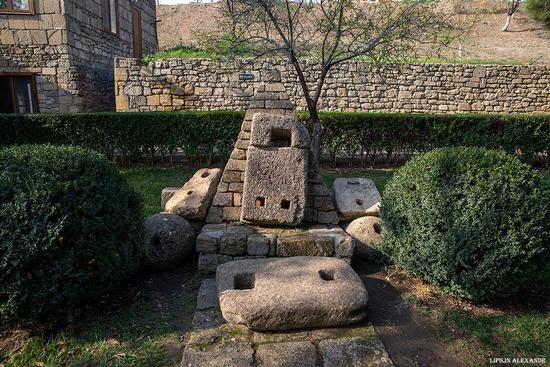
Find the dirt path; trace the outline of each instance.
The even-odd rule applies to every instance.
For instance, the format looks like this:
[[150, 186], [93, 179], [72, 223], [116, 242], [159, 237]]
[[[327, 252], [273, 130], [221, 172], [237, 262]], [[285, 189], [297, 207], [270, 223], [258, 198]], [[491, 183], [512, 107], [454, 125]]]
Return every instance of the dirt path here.
[[381, 266], [368, 262], [358, 262], [353, 266], [362, 279], [369, 293], [369, 305], [368, 318], [373, 324], [377, 333], [382, 340], [392, 360], [397, 367], [464, 367], [468, 365], [463, 362], [464, 357], [448, 351], [443, 344], [429, 331], [433, 327], [429, 321], [410, 309], [406, 303], [401, 297], [399, 291], [388, 282]]

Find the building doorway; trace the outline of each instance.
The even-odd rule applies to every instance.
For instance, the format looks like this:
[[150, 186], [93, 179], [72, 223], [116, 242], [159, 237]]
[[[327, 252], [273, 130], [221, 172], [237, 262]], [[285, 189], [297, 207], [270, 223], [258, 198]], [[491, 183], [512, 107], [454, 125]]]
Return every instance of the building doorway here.
[[133, 53], [135, 58], [143, 58], [143, 38], [141, 20], [141, 11], [134, 6], [132, 8], [132, 12], [133, 46]]
[[37, 104], [35, 80], [33, 75], [25, 75], [21, 74], [5, 75], [0, 74], [0, 113], [34, 113], [38, 112]]

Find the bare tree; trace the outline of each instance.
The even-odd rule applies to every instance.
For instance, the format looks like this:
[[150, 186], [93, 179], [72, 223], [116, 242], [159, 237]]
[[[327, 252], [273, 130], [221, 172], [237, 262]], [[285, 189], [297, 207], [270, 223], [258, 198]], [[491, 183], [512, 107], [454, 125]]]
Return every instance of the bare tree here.
[[403, 61], [420, 54], [427, 56], [433, 45], [445, 45], [451, 42], [453, 26], [436, 2], [427, 2], [416, 0], [406, 0], [399, 2], [386, 1], [378, 4], [370, 4], [365, 1], [342, 0], [225, 0], [221, 3], [223, 36], [225, 44], [232, 50], [245, 48], [254, 58], [265, 57], [275, 58], [280, 57], [287, 59], [293, 66], [300, 84], [313, 128], [312, 145], [313, 156], [317, 161], [320, 151], [322, 131], [319, 118], [318, 107], [327, 75], [337, 65], [353, 59], [369, 61], [375, 68], [387, 63]]
[[502, 30], [504, 32], [508, 31], [510, 25], [513, 18], [519, 7], [521, 0], [507, 0], [508, 4], [507, 15], [505, 23]]

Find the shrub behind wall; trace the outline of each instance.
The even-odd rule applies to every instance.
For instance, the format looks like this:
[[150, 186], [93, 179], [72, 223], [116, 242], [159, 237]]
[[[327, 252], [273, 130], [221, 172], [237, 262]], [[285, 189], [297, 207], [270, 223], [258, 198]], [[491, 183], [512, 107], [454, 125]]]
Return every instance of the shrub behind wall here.
[[[550, 115], [504, 115], [462, 114], [449, 115], [392, 113], [333, 113], [320, 114], [324, 130], [323, 147], [333, 161], [344, 154], [351, 161], [359, 159], [365, 166], [381, 160], [390, 164], [415, 153], [446, 146], [473, 146], [504, 150], [519, 157], [525, 161], [541, 160], [548, 167], [550, 146]], [[214, 151], [226, 159], [238, 134], [244, 117], [244, 112], [224, 111], [203, 112], [106, 113], [92, 114], [0, 115], [0, 145], [44, 143], [78, 145], [104, 153], [109, 157], [118, 156], [130, 161], [143, 156], [172, 156], [174, 151], [180, 148], [191, 161], [201, 158], [209, 159]], [[307, 121], [307, 114], [298, 114], [303, 121]]]

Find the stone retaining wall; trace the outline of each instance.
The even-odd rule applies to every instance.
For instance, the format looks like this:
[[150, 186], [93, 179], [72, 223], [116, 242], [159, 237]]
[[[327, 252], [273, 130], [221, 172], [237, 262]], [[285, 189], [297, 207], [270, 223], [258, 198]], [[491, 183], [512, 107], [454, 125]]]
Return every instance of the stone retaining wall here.
[[[550, 113], [550, 66], [457, 65], [445, 64], [406, 64], [397, 69], [387, 69], [378, 74], [368, 72], [366, 62], [349, 62], [336, 67], [326, 80], [326, 84], [319, 108], [326, 111], [387, 111], [444, 113], [463, 112], [508, 113]], [[222, 109], [243, 110], [251, 106], [258, 83], [275, 83], [286, 91], [294, 105], [304, 111], [305, 106], [293, 67], [282, 61], [260, 61], [252, 63], [215, 61], [199, 59], [167, 59], [142, 66], [137, 59], [117, 59], [115, 63], [115, 88], [117, 111], [217, 110]]]

